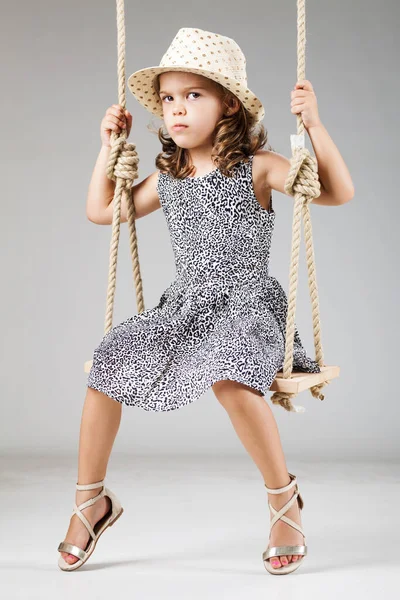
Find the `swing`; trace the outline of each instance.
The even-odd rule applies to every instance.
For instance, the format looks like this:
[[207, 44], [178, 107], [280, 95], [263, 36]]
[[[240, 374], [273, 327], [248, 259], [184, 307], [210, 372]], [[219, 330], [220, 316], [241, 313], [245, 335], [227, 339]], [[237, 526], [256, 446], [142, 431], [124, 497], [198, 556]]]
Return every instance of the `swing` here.
[[[320, 195], [320, 185], [316, 160], [305, 147], [304, 125], [300, 112], [297, 116], [297, 135], [290, 135], [292, 153], [290, 169], [285, 185], [285, 193], [294, 196], [294, 209], [292, 227], [292, 239], [287, 318], [286, 322], [285, 351], [283, 371], [278, 372], [270, 388], [274, 393], [271, 397], [271, 401], [292, 412], [305, 412], [304, 407], [293, 405], [291, 401], [299, 392], [309, 389], [313, 397], [323, 400], [322, 388], [330, 383], [332, 379], [339, 376], [339, 366], [325, 366], [321, 341], [321, 331], [318, 294], [309, 203]], [[136, 231], [134, 199], [131, 191], [134, 181], [138, 176], [138, 156], [135, 145], [126, 141], [126, 130], [119, 133], [111, 132], [110, 140], [111, 150], [106, 171], [109, 178], [116, 182], [113, 201], [113, 215], [109, 262], [109, 267], [104, 336], [112, 327], [112, 322], [116, 282], [116, 273], [120, 227], [121, 201], [124, 196], [126, 202], [129, 237], [138, 314], [144, 311], [143, 289], [139, 263]], [[309, 291], [312, 305], [312, 312], [315, 360], [320, 368], [321, 373], [292, 372], [299, 256], [299, 251], [301, 236], [301, 217], [304, 222]], [[125, 33], [124, 0], [116, 0], [118, 43], [118, 102], [124, 110], [126, 106], [125, 63]], [[297, 80], [305, 80], [305, 0], [297, 0]], [[89, 374], [93, 361], [86, 361], [83, 370]]]

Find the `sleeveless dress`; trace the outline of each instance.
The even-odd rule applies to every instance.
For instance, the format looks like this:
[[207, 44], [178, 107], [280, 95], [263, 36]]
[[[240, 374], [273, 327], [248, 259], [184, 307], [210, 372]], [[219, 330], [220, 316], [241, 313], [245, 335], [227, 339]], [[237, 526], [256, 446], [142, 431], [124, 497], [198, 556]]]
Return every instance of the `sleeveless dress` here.
[[[232, 177], [224, 176], [218, 168], [202, 176], [177, 179], [167, 173], [159, 172], [157, 186], [161, 206], [166, 219], [175, 261], [176, 277], [163, 293], [157, 305], [127, 319], [110, 330], [94, 351], [92, 366], [88, 376], [87, 385], [122, 403], [149, 411], [172, 411], [195, 401], [218, 380], [230, 379], [249, 386], [262, 395], [268, 391], [277, 373], [283, 368], [287, 305], [287, 296], [277, 279], [269, 275], [270, 248], [276, 214], [271, 205], [269, 210], [262, 207], [256, 198], [253, 186], [252, 167], [254, 154], [234, 166]], [[319, 364], [307, 355], [295, 327], [293, 370], [314, 373], [320, 372]]]

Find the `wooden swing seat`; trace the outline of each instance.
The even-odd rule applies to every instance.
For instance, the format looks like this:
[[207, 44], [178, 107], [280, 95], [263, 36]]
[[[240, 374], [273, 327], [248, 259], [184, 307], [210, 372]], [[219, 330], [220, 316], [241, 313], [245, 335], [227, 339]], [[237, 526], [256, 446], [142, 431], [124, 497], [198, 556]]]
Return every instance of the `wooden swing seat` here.
[[315, 373], [299, 372], [293, 371], [291, 375], [290, 379], [284, 379], [282, 371], [277, 373], [275, 379], [270, 388], [270, 391], [276, 391], [284, 393], [297, 394], [321, 383], [325, 381], [328, 381], [339, 376], [340, 368], [339, 366], [324, 366], [320, 368], [322, 373]]

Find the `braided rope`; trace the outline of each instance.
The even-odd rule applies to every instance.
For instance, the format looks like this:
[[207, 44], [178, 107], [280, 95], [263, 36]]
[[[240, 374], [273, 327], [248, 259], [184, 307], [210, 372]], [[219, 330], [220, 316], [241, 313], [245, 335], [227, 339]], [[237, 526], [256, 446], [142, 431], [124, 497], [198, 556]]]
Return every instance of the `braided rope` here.
[[[295, 325], [296, 303], [298, 280], [299, 252], [301, 236], [301, 217], [304, 221], [305, 239], [309, 289], [312, 307], [312, 315], [315, 353], [315, 359], [320, 367], [324, 366], [323, 352], [321, 340], [321, 329], [318, 294], [311, 222], [309, 203], [315, 198], [320, 197], [320, 183], [318, 177], [318, 168], [316, 160], [305, 147], [304, 138], [304, 124], [300, 112], [297, 116], [297, 135], [291, 135], [291, 143], [292, 155], [290, 169], [285, 185], [285, 192], [294, 196], [294, 208], [292, 228], [292, 247], [289, 280], [288, 308], [286, 326], [285, 353], [283, 371], [283, 378], [290, 379], [292, 371]], [[305, 0], [297, 0], [297, 81], [305, 80]], [[291, 401], [297, 394], [293, 393], [275, 392], [271, 397], [272, 403], [280, 405], [287, 410], [293, 412], [305, 412], [304, 406], [294, 406]], [[331, 382], [326, 381], [310, 388], [311, 395], [323, 401], [324, 395], [320, 393], [322, 388]]]
[[[113, 208], [112, 231], [110, 247], [108, 282], [104, 333], [106, 334], [112, 327], [113, 314], [116, 283], [116, 276], [119, 238], [120, 234], [121, 204], [123, 197], [126, 202], [129, 233], [130, 250], [132, 261], [138, 313], [144, 312], [143, 288], [139, 262], [135, 217], [135, 207], [131, 190], [133, 186], [134, 180], [138, 178], [138, 164], [139, 160], [135, 145], [127, 142], [127, 133], [124, 129], [121, 133], [111, 132], [110, 141], [111, 148], [106, 171], [107, 176], [116, 182], [113, 200]], [[118, 49], [118, 62], [117, 66], [118, 84], [118, 102], [125, 110], [126, 104], [125, 51], [125, 27], [124, 0], [116, 0], [117, 15]]]

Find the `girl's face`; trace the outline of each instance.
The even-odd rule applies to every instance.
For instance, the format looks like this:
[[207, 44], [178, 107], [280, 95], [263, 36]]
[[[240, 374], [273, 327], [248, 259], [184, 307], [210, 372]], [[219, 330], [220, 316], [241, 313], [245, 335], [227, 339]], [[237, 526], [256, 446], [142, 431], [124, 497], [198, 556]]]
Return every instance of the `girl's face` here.
[[[211, 144], [212, 137], [216, 124], [223, 114], [223, 106], [218, 91], [214, 82], [200, 75], [176, 71], [171, 71], [159, 74], [160, 91], [160, 98], [163, 109], [163, 119], [168, 132], [178, 147], [188, 149]], [[178, 123], [182, 123], [188, 126], [184, 129], [174, 130], [173, 126]]]

